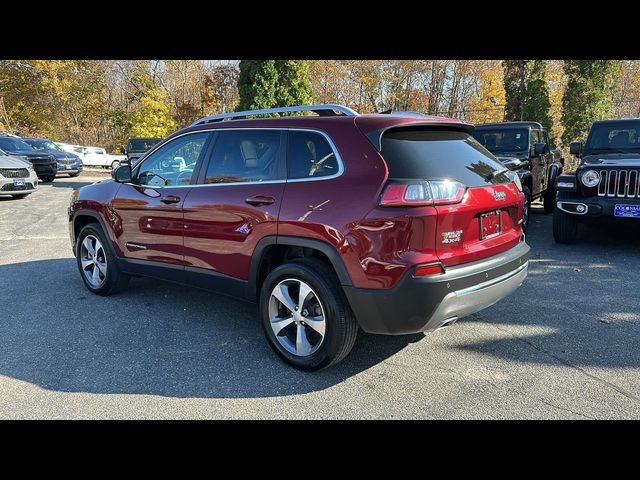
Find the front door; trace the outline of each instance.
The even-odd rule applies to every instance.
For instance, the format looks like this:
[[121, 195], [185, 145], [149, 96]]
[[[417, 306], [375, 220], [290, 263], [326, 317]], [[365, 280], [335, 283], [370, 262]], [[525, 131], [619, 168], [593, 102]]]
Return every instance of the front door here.
[[196, 186], [189, 193], [183, 205], [185, 229], [184, 245], [185, 265], [200, 273], [216, 273], [242, 280], [248, 279], [252, 255], [258, 241], [266, 235], [277, 235], [277, 221], [285, 184], [285, 175], [282, 154], [283, 131], [273, 129], [220, 129], [216, 135], [208, 165], [204, 164]]
[[112, 202], [113, 213], [117, 218], [121, 227], [116, 233], [118, 245], [126, 258], [134, 260], [142, 260], [184, 266], [183, 233], [184, 228], [183, 215], [183, 203], [190, 191], [198, 160], [204, 156], [205, 146], [210, 134], [209, 132], [199, 132], [181, 136], [169, 141], [146, 158], [133, 172], [131, 184], [123, 184]]

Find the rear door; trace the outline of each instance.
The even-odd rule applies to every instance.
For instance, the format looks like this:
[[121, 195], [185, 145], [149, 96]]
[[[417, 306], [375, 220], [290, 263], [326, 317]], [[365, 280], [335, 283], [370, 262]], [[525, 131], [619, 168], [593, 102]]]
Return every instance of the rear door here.
[[[443, 265], [448, 266], [475, 261], [495, 255], [514, 246], [520, 241], [522, 233], [519, 221], [522, 217], [524, 196], [511, 180], [502, 164], [487, 150], [469, 134], [461, 131], [423, 127], [406, 127], [391, 130], [383, 136], [382, 154], [389, 168], [389, 179], [406, 180], [430, 180], [442, 182], [460, 182], [466, 189], [463, 198], [457, 203], [434, 205], [437, 212], [436, 252]], [[433, 239], [425, 239], [425, 243], [433, 243]]]
[[208, 165], [204, 165], [196, 186], [189, 192], [184, 204], [184, 259], [187, 267], [201, 273], [221, 274], [247, 281], [252, 255], [258, 241], [265, 236], [277, 234], [277, 221], [285, 184], [283, 153], [284, 131], [277, 129], [221, 129], [216, 133]]

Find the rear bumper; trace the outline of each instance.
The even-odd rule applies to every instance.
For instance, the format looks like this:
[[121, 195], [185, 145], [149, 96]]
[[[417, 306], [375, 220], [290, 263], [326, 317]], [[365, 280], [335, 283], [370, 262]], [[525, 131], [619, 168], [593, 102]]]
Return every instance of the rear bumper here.
[[388, 290], [368, 290], [347, 286], [343, 287], [352, 309], [362, 329], [368, 333], [391, 334], [407, 334], [435, 330], [458, 319], [475, 313], [494, 304], [517, 289], [526, 278], [530, 247], [523, 241], [515, 247], [491, 258], [454, 267], [448, 268], [444, 274], [428, 277], [414, 278], [410, 270], [395, 288]]

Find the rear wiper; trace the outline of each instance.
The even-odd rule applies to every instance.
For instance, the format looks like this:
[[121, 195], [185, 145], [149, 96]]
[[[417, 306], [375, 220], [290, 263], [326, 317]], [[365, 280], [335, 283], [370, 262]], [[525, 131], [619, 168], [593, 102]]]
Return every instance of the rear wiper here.
[[500, 174], [506, 172], [510, 170], [507, 168], [502, 168], [504, 169], [497, 170], [488, 174], [487, 179], [488, 182]]

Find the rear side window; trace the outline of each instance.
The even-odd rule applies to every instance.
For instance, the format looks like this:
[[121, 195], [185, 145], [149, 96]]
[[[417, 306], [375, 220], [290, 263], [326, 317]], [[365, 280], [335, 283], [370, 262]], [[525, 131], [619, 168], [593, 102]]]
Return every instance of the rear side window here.
[[279, 164], [281, 131], [277, 130], [248, 130], [219, 131], [214, 147], [210, 162], [207, 169], [204, 181], [205, 184], [246, 182], [256, 182], [280, 179]]
[[288, 179], [295, 179], [312, 178], [323, 177], [333, 175], [339, 172], [339, 164], [335, 153], [324, 136], [316, 132], [299, 131], [291, 130], [289, 134], [287, 157], [287, 163]]
[[504, 166], [487, 150], [468, 133], [449, 130], [439, 130], [420, 128], [403, 128], [392, 130], [384, 134], [382, 141], [382, 155], [389, 169], [389, 178], [396, 179], [449, 179], [458, 181], [470, 187], [509, 182], [509, 178], [503, 173], [495, 173], [506, 170]]

